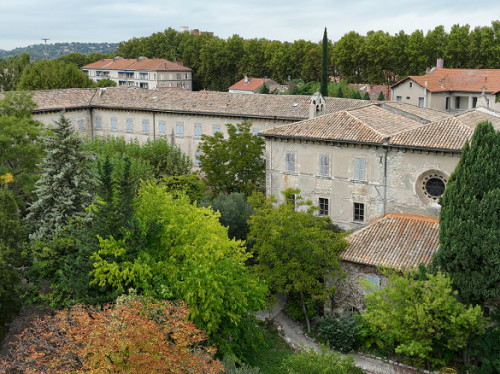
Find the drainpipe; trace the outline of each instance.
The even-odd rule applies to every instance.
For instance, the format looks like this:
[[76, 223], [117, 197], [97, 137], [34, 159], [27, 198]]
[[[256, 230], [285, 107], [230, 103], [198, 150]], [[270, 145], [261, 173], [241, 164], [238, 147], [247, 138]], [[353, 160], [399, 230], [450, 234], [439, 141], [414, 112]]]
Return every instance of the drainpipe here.
[[388, 144], [389, 138], [386, 138], [383, 143], [382, 146], [384, 150], [384, 167], [383, 188], [383, 215], [384, 217], [386, 213], [386, 209], [387, 189], [387, 164]]
[[155, 118], [155, 112], [153, 112], [153, 125], [152, 123], [153, 127], [153, 140], [156, 140], [155, 131], [156, 127]]

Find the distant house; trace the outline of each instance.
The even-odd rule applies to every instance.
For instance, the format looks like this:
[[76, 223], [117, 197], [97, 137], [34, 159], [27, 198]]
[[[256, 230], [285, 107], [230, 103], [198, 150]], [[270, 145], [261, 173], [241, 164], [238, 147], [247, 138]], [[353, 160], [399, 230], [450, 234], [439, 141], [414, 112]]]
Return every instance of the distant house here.
[[87, 65], [82, 67], [83, 72], [91, 79], [96, 82], [102, 79], [108, 78], [116, 82], [118, 86], [131, 86], [149, 89], [164, 88], [171, 88], [188, 90], [192, 90], [192, 69], [183, 66], [181, 62], [173, 62], [163, 59], [150, 59], [143, 57], [136, 59], [124, 59], [120, 57], [116, 57], [112, 59], [104, 59]]
[[377, 85], [365, 84], [361, 84], [355, 83], [357, 84], [349, 84], [349, 86], [354, 87], [352, 88], [358, 89], [362, 97], [366, 93], [368, 93], [370, 100], [375, 101], [377, 101], [381, 92], [382, 92], [384, 96], [384, 100], [388, 100], [389, 96], [390, 87], [386, 85]]
[[284, 92], [284, 87], [276, 82], [268, 78], [253, 78], [245, 76], [244, 78], [230, 87], [229, 88], [229, 93], [236, 93], [253, 94], [258, 93], [264, 83], [269, 87], [270, 91], [276, 89], [281, 92]]
[[443, 69], [443, 59], [438, 59], [436, 68], [431, 69], [428, 73], [422, 76], [409, 76], [395, 84], [391, 88], [391, 101], [413, 104], [423, 107], [454, 112], [469, 110], [477, 107], [484, 92], [484, 103], [481, 105], [500, 112], [500, 69]]
[[346, 273], [346, 277], [342, 279], [327, 279], [327, 286], [336, 286], [336, 293], [325, 303], [325, 310], [329, 312], [345, 313], [360, 312], [364, 310], [364, 301], [367, 291], [361, 281], [368, 281], [377, 288], [387, 286], [387, 278], [380, 272], [380, 267], [392, 268], [398, 270], [418, 267], [419, 264], [429, 265], [439, 246], [439, 222], [437, 218], [426, 217], [411, 215], [390, 213], [372, 222], [367, 226], [351, 234], [347, 239], [350, 244], [340, 256], [342, 260], [341, 266]]

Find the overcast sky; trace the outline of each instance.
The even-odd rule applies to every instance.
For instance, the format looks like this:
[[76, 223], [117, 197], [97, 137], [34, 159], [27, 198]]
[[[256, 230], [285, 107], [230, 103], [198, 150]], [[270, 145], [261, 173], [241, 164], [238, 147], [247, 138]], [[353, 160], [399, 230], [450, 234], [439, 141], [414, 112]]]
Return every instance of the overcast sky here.
[[346, 33], [353, 30], [363, 35], [370, 30], [382, 30], [394, 34], [401, 30], [410, 33], [417, 29], [425, 31], [444, 24], [447, 33], [454, 24], [477, 26], [490, 26], [492, 20], [500, 19], [500, 1], [428, 0], [346, 0], [340, 1], [314, 0], [310, 1], [288, 0], [255, 0], [251, 1], [205, 0], [176, 1], [166, 0], [88, 0], [84, 1], [68, 0], [0, 0], [0, 49], [8, 50], [42, 42], [41, 38], [49, 38], [48, 43], [67, 42], [119, 42], [135, 37], [147, 36], [171, 27], [177, 30], [182, 26], [212, 32], [216, 35], [225, 38], [237, 34], [245, 38], [262, 38], [292, 42], [299, 39], [321, 41], [325, 25], [331, 40], [337, 40]]

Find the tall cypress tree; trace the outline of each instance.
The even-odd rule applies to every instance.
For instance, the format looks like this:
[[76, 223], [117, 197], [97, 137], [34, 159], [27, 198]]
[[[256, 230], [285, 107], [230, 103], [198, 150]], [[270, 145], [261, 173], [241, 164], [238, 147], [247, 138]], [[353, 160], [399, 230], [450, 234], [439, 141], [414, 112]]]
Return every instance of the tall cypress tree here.
[[36, 185], [36, 200], [29, 208], [27, 219], [32, 225], [33, 231], [30, 237], [34, 239], [50, 239], [59, 231], [73, 218], [84, 215], [86, 209], [92, 201], [95, 184], [91, 169], [91, 158], [84, 150], [82, 139], [75, 134], [72, 123], [62, 114], [53, 129], [53, 134], [44, 138], [44, 143], [46, 154], [41, 164], [42, 174]]
[[325, 27], [322, 45], [322, 57], [321, 76], [321, 80], [320, 93], [325, 97], [329, 96], [328, 95], [328, 46], [327, 31], [326, 27]]
[[478, 125], [470, 142], [464, 145], [459, 163], [450, 177], [441, 201], [440, 226], [440, 247], [433, 262], [449, 274], [462, 299], [469, 303], [484, 303], [500, 297], [500, 133], [488, 122], [483, 122]]

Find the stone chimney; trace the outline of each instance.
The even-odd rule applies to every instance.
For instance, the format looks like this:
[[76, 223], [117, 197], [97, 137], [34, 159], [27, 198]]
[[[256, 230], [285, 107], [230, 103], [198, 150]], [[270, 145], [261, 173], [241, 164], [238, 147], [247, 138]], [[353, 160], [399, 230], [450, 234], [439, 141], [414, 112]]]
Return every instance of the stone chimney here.
[[485, 93], [486, 89], [487, 88], [483, 87], [482, 90], [481, 96], [478, 98], [477, 102], [476, 107], [479, 107], [488, 108], [489, 106], [488, 100]]
[[444, 67], [444, 62], [443, 58], [438, 58], [436, 64], [436, 69], [443, 69]]
[[245, 75], [244, 78], [244, 83], [247, 84], [251, 81], [250, 80], [249, 77]]

